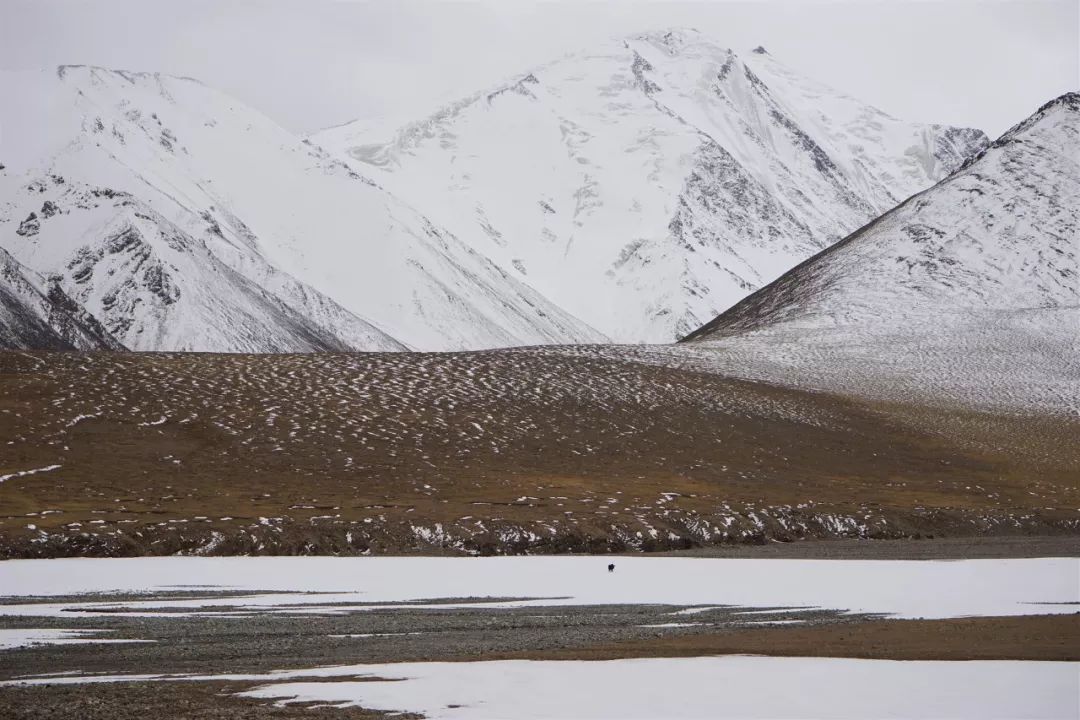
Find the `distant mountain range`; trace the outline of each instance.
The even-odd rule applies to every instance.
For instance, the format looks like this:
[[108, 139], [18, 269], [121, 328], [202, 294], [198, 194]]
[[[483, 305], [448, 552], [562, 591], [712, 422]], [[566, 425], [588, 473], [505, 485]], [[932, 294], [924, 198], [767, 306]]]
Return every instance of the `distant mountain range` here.
[[[0, 73], [5, 102], [0, 112], [6, 135], [0, 175], [0, 246], [30, 271], [42, 276], [97, 320], [114, 342], [133, 350], [272, 351], [450, 349], [532, 343], [587, 341], [602, 337], [366, 177], [233, 99], [189, 79], [67, 66], [50, 73]], [[4, 345], [23, 346], [24, 331], [4, 338]]]
[[0, 298], [0, 347], [55, 347], [246, 352], [341, 350], [454, 350], [529, 344], [672, 341], [912, 194], [945, 177], [988, 142], [979, 131], [905, 123], [793, 73], [759, 49], [740, 57], [691, 30], [639, 35], [563, 58], [391, 131], [365, 130], [355, 123], [302, 139], [231, 98], [190, 79], [72, 66], [41, 73], [0, 72], [4, 137], [0, 158], [0, 248], [6, 251]]
[[535, 69], [502, 86], [487, 89], [401, 127], [378, 128], [357, 122], [316, 134], [312, 141], [352, 159], [353, 165], [417, 207], [565, 309], [618, 342], [668, 342], [686, 334], [779, 275], [919, 191], [946, 177], [988, 143], [980, 131], [904, 122], [789, 70], [761, 48], [739, 55], [691, 29], [637, 35], [574, 54]]

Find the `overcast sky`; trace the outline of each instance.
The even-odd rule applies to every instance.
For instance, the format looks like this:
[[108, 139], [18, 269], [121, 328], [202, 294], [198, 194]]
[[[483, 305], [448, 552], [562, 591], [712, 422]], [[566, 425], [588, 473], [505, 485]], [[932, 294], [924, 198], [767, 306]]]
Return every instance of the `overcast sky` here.
[[1056, 95], [1080, 88], [1080, 0], [716, 0], [709, 2], [564, 1], [560, 2], [458, 2], [401, 0], [331, 1], [173, 0], [0, 0], [0, 69], [35, 68], [70, 63], [194, 76], [245, 101], [294, 131], [306, 132], [358, 118], [386, 115], [408, 118], [432, 110], [442, 102], [480, 89], [538, 64], [618, 35], [673, 26], [695, 27], [738, 52], [763, 44], [781, 62], [902, 118], [979, 127], [994, 137]]

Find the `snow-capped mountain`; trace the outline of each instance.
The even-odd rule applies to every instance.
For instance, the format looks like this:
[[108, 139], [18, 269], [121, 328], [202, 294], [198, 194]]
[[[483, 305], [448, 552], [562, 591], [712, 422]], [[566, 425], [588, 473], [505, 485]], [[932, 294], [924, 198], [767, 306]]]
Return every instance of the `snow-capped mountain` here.
[[904, 122], [793, 72], [760, 48], [743, 55], [720, 46], [693, 30], [675, 30], [626, 38], [552, 62], [496, 88], [460, 100], [421, 120], [388, 131], [360, 121], [317, 133], [312, 141], [350, 159], [351, 166], [365, 172], [562, 307], [618, 341], [672, 341], [915, 192], [947, 176], [988, 142], [980, 131]]
[[713, 350], [730, 365], [764, 378], [829, 388], [867, 390], [877, 395], [916, 394], [1015, 405], [1037, 405], [1075, 414], [1080, 407], [1080, 246], [1080, 94], [1070, 93], [1055, 99], [1009, 131], [947, 179], [902, 204], [750, 296], [686, 338]]
[[44, 276], [94, 316], [117, 342], [136, 350], [264, 351], [450, 349], [598, 339], [599, 335], [365, 177], [251, 109], [195, 80], [67, 65], [49, 73], [0, 73], [4, 103], [0, 108], [0, 245], [30, 270]]
[[23, 266], [0, 247], [0, 348], [7, 349], [90, 350], [119, 350], [124, 349], [85, 309], [66, 295], [57, 283], [51, 282]]

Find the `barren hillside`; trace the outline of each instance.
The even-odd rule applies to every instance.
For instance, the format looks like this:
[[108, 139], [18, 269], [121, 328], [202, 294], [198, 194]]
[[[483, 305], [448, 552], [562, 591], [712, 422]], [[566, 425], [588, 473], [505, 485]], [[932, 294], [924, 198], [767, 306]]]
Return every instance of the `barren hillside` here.
[[0, 465], [0, 554], [11, 556], [213, 553], [495, 552], [648, 549], [806, 537], [888, 537], [1074, 531], [1079, 523], [1075, 423], [962, 409], [854, 401], [679, 368], [672, 355], [612, 347], [531, 349], [455, 354], [264, 355], [0, 353], [0, 437], [8, 438]]

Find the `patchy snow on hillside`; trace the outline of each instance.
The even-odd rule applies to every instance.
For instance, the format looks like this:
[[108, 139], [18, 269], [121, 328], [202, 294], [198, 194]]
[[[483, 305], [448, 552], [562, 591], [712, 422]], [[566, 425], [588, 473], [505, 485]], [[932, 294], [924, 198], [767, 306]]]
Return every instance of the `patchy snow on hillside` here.
[[1080, 408], [1080, 284], [1077, 241], [1080, 233], [1080, 162], [1075, 151], [1080, 138], [1080, 95], [1069, 93], [1045, 105], [952, 176], [901, 205], [730, 309], [688, 337], [684, 353], [715, 369], [757, 379], [894, 399], [911, 397], [986, 407], [1045, 409], [1074, 417]]

